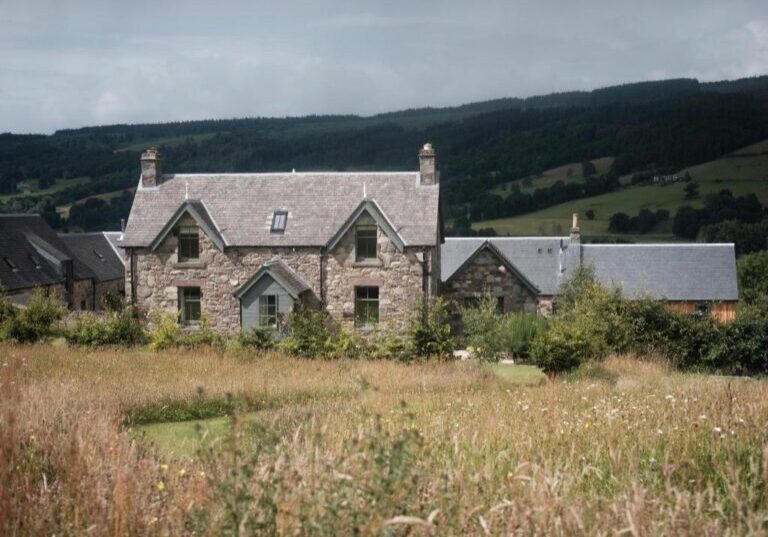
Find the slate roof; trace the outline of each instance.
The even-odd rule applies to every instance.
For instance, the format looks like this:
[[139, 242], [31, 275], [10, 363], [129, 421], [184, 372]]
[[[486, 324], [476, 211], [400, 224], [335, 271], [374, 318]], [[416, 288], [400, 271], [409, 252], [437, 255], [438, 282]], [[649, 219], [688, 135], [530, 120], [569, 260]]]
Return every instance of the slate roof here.
[[[688, 300], [729, 301], [738, 300], [735, 252], [733, 244], [706, 244], [679, 244], [580, 245], [582, 262], [594, 266], [597, 278], [602, 284], [620, 286], [625, 296], [636, 297], [647, 295], [670, 300]], [[537, 287], [541, 295], [556, 295], [560, 285], [568, 276], [561, 247], [574, 245], [568, 237], [522, 237], [518, 238], [446, 238], [441, 250], [441, 280], [446, 281], [487, 241], [506, 257], [508, 262]]]
[[517, 237], [511, 238], [491, 237], [489, 238], [446, 238], [441, 250], [441, 280], [446, 281], [487, 241], [506, 257], [507, 261], [512, 265], [536, 287], [541, 295], [555, 295], [563, 279], [567, 277], [566, 271], [561, 271], [565, 265], [560, 244], [567, 245], [570, 239], [566, 237]]
[[114, 248], [105, 233], [99, 232], [92, 233], [58, 234], [60, 238], [76, 261], [88, 268], [98, 282], [110, 281], [125, 278], [124, 262]]
[[257, 272], [244, 284], [234, 293], [235, 297], [240, 298], [255, 284], [265, 275], [271, 275], [293, 298], [298, 298], [301, 293], [310, 289], [310, 287], [303, 278], [280, 259], [276, 258], [261, 266]]
[[[0, 214], [0, 283], [5, 290], [10, 291], [64, 282], [64, 271], [63, 264], [72, 260], [72, 256], [64, 244], [41, 216], [34, 214]], [[83, 267], [75, 267], [76, 276], [83, 276], [84, 272], [91, 274]], [[15, 271], [5, 259], [9, 261], [16, 267]]]
[[110, 243], [114, 250], [123, 262], [125, 262], [125, 250], [123, 247], [123, 232], [103, 232], [104, 236]]
[[[407, 246], [437, 245], [439, 185], [419, 185], [419, 172], [387, 172], [361, 173], [276, 173], [254, 174], [186, 174], [164, 175], [159, 187], [137, 189], [124, 237], [125, 247], [145, 247], [150, 245], [185, 200], [195, 200], [204, 205], [208, 216], [227, 246], [325, 246], [365, 199], [373, 200]], [[275, 210], [288, 210], [287, 226], [283, 233], [270, 233], [272, 215]]]
[[634, 297], [646, 295], [669, 300], [681, 300], [734, 301], [738, 299], [737, 277], [734, 244], [704, 244], [681, 244], [582, 245], [582, 261], [594, 266], [598, 280], [604, 284], [620, 286], [624, 295]]

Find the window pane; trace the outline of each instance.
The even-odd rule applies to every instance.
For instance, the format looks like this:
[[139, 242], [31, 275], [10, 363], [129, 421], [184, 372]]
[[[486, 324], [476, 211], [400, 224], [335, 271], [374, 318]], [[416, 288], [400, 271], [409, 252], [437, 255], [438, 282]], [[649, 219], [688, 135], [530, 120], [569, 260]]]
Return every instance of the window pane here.
[[275, 211], [273, 214], [271, 229], [272, 232], [281, 232], [286, 229], [288, 212], [284, 211]]
[[195, 226], [181, 226], [179, 233], [179, 261], [191, 260], [195, 260], [199, 258], [199, 239], [198, 228]]
[[356, 228], [356, 260], [361, 261], [359, 260], [375, 259], [377, 256], [377, 228], [374, 226], [360, 226]]
[[357, 287], [355, 290], [355, 324], [358, 326], [365, 326], [371, 324], [377, 323], [379, 319], [379, 291], [378, 287]]
[[259, 325], [266, 327], [273, 327], [277, 326], [278, 300], [277, 295], [263, 295], [259, 297]]
[[199, 321], [201, 318], [201, 292], [199, 287], [189, 287], [187, 288], [181, 288], [179, 295], [179, 307], [181, 315], [181, 321], [186, 322]]

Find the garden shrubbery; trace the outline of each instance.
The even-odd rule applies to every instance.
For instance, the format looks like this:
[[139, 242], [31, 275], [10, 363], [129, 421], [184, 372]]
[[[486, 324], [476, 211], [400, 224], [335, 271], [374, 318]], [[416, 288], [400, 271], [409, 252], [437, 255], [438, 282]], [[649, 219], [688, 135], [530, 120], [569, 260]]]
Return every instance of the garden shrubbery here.
[[677, 369], [734, 374], [751, 374], [768, 373], [768, 322], [758, 318], [740, 317], [735, 321], [721, 325], [708, 318], [701, 319], [668, 310], [663, 301], [650, 299], [630, 300], [623, 299], [618, 290], [605, 288], [597, 283], [592, 270], [588, 267], [582, 267], [564, 284], [557, 311], [550, 321], [548, 330], [537, 335], [534, 339], [531, 350], [531, 361], [549, 373], [556, 373], [570, 370], [589, 360], [599, 360], [611, 353], [653, 354], [663, 356]]
[[132, 309], [127, 308], [99, 315], [87, 312], [80, 313], [75, 319], [73, 324], [65, 331], [65, 337], [70, 344], [94, 347], [112, 345], [119, 345], [132, 346], [144, 344], [146, 340], [145, 334], [137, 318]]
[[537, 334], [545, 329], [547, 320], [536, 314], [518, 313], [500, 314], [497, 310], [497, 303], [494, 297], [488, 296], [480, 300], [476, 306], [461, 309], [461, 316], [464, 335], [464, 342], [473, 355], [484, 361], [494, 361], [503, 355], [524, 360], [529, 355], [531, 342]]
[[37, 291], [25, 309], [11, 305], [4, 297], [3, 304], [0, 308], [0, 339], [20, 343], [32, 343], [56, 334], [58, 322], [66, 315], [66, 307], [54, 297], [45, 297], [41, 291]]

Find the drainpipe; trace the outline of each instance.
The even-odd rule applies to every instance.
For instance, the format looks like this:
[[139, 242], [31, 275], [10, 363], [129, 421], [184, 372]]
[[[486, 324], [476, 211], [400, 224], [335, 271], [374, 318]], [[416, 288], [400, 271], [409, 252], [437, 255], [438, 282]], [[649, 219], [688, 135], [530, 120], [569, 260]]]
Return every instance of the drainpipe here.
[[326, 267], [326, 254], [325, 247], [321, 247], [319, 260], [320, 264], [320, 297], [323, 308], [326, 306], [326, 273], [325, 275]]
[[424, 320], [426, 323], [426, 318], [429, 306], [429, 278], [430, 274], [429, 255], [429, 247], [424, 247], [421, 252], [422, 258], [421, 262], [422, 266], [422, 289], [423, 311]]
[[130, 289], [131, 303], [134, 308], [136, 307], [136, 295], [135, 274], [136, 270], [135, 255], [135, 249], [129, 247], [126, 252], [130, 254]]

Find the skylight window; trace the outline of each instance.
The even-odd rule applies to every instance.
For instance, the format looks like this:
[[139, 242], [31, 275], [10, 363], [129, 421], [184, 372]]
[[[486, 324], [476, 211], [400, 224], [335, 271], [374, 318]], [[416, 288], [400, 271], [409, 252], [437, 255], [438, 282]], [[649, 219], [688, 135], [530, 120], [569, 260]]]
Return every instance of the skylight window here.
[[17, 272], [19, 269], [15, 262], [9, 258], [8, 257], [4, 257], [4, 261], [12, 271]]
[[93, 252], [96, 256], [101, 262], [104, 262], [105, 260], [104, 256], [98, 251], [94, 249]]
[[287, 223], [288, 211], [275, 211], [273, 214], [271, 228], [271, 232], [280, 233], [284, 232], [286, 228]]
[[33, 254], [29, 254], [29, 258], [30, 260], [38, 270], [42, 268], [42, 264], [38, 258]]

